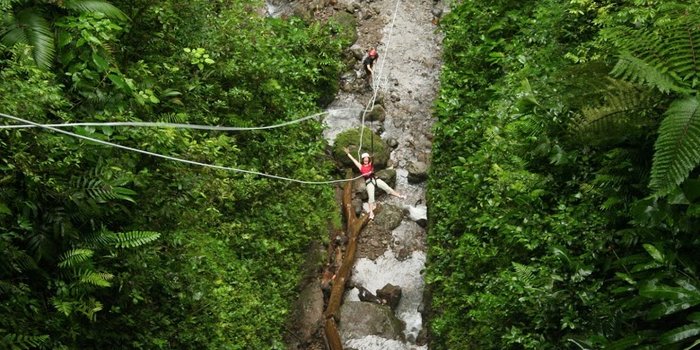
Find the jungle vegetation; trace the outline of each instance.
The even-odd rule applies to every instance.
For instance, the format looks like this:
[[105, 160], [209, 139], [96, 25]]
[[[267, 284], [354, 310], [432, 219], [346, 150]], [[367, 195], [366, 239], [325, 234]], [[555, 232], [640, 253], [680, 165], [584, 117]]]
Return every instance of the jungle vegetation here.
[[589, 0], [485, 1], [457, 1], [442, 23], [445, 38], [441, 93], [436, 105], [437, 122], [429, 190], [429, 246], [427, 280], [431, 293], [431, 349], [692, 349], [700, 345], [700, 261], [697, 257], [700, 240], [700, 115], [698, 95], [700, 88], [700, 2], [692, 0]]
[[[337, 222], [339, 215], [330, 186], [306, 186], [159, 159], [36, 128], [0, 129], [0, 349], [282, 349], [282, 333], [308, 245], [325, 239], [329, 223]], [[266, 18], [259, 13], [262, 1], [154, 0], [0, 0], [0, 112], [39, 123], [147, 121], [236, 126], [265, 126], [317, 113], [335, 94], [342, 65], [341, 52], [349, 43], [336, 25]], [[310, 180], [324, 180], [332, 176], [319, 121], [308, 121], [282, 129], [237, 133], [165, 128], [77, 127], [65, 130], [89, 137], [190, 160]], [[19, 124], [5, 119], [2, 124]]]

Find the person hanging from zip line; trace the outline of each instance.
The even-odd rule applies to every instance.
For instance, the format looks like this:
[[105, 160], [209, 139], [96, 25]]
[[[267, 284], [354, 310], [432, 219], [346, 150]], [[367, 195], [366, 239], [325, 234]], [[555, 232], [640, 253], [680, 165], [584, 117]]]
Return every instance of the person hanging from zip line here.
[[375, 201], [375, 187], [378, 187], [389, 194], [402, 199], [406, 199], [406, 196], [399, 193], [393, 189], [382, 180], [376, 177], [374, 173], [374, 168], [372, 159], [368, 153], [363, 153], [360, 158], [362, 163], [358, 162], [350, 153], [348, 148], [344, 146], [344, 151], [360, 171], [361, 174], [365, 180], [367, 193], [368, 193], [368, 206], [369, 218], [370, 220], [374, 218]]
[[375, 62], [378, 58], [378, 54], [375, 48], [371, 47], [367, 52], [362, 61], [363, 68], [365, 72], [365, 77], [368, 84], [372, 87], [372, 83], [373, 67]]

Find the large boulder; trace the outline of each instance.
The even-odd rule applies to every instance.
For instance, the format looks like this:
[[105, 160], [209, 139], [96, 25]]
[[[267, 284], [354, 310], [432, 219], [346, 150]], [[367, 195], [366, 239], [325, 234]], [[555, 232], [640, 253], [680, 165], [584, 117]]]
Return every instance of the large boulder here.
[[[381, 169], [383, 170], [376, 171], [376, 177], [380, 178], [381, 179], [388, 185], [393, 188], [395, 187], [396, 181], [396, 170], [394, 169]], [[383, 192], [380, 188], [378, 191]]]
[[386, 301], [386, 303], [390, 306], [392, 310], [396, 309], [399, 303], [402, 296], [402, 291], [401, 287], [390, 284], [386, 284], [382, 289], [378, 289], [376, 292], [377, 297], [381, 299]]
[[381, 105], [375, 105], [371, 111], [366, 116], [366, 121], [371, 121], [384, 122], [386, 118], [386, 112], [385, 108]]
[[411, 161], [407, 166], [408, 175], [407, 178], [408, 182], [414, 184], [419, 183], [425, 181], [428, 177], [428, 166], [425, 162], [417, 161]]
[[330, 19], [332, 33], [344, 40], [346, 45], [352, 45], [356, 41], [358, 37], [357, 30], [357, 19], [355, 15], [347, 12], [342, 11], [340, 12], [336, 12]]
[[341, 316], [339, 326], [342, 339], [356, 339], [371, 335], [373, 335], [388, 339], [403, 340], [403, 324], [393, 313], [389, 306], [357, 301], [347, 301], [341, 306], [340, 315]]
[[[355, 170], [355, 166], [343, 150], [344, 147], [348, 147], [353, 157], [358, 158], [357, 149], [359, 145], [360, 135], [360, 128], [347, 130], [337, 135], [332, 150], [334, 158], [340, 162], [343, 166], [351, 167]], [[380, 169], [386, 166], [390, 156], [390, 149], [381, 138], [381, 137], [365, 126], [362, 139], [362, 146], [363, 152], [373, 153], [373, 157], [375, 169]]]
[[374, 224], [386, 231], [392, 231], [400, 225], [403, 218], [403, 209], [397, 206], [389, 204], [384, 204], [380, 213], [376, 216], [374, 220]]

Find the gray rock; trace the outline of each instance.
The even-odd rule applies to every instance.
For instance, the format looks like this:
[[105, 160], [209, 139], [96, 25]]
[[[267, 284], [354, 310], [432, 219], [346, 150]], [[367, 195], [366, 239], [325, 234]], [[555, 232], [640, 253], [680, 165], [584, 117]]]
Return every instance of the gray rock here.
[[381, 138], [380, 136], [367, 128], [362, 132], [358, 127], [357, 129], [350, 129], [340, 133], [336, 137], [335, 142], [331, 150], [335, 159], [344, 166], [351, 167], [355, 170], [355, 165], [345, 153], [343, 148], [348, 147], [353, 157], [358, 158], [357, 151], [359, 144], [360, 134], [363, 135], [362, 147], [364, 152], [373, 153], [373, 160], [376, 168], [381, 168], [385, 166], [390, 157], [391, 150]]
[[374, 220], [374, 224], [384, 231], [392, 231], [400, 225], [403, 218], [403, 209], [394, 205], [388, 204], [382, 205], [382, 210], [376, 216]]
[[354, 198], [352, 201], [352, 205], [356, 215], [360, 215], [362, 213], [363, 207], [363, 202], [361, 198]]
[[383, 288], [376, 291], [376, 295], [380, 298], [387, 301], [385, 302], [390, 306], [392, 310], [396, 309], [399, 303], [402, 296], [402, 290], [399, 286], [395, 286], [391, 284], [386, 284]]
[[393, 138], [388, 138], [386, 141], [388, 146], [392, 148], [394, 148], [398, 147], [399, 143], [397, 139]]
[[388, 339], [403, 340], [403, 323], [396, 317], [388, 306], [358, 301], [345, 301], [341, 307], [340, 314], [340, 321], [339, 326], [342, 339], [356, 339], [371, 335], [373, 335]]
[[371, 112], [369, 112], [366, 116], [366, 120], [369, 121], [373, 121], [384, 122], [386, 118], [386, 112], [385, 108], [381, 105], [375, 105]]
[[396, 170], [394, 169], [384, 169], [376, 172], [376, 176], [381, 179], [389, 185], [389, 186], [393, 188], [395, 187], [396, 179]]
[[425, 181], [428, 177], [428, 166], [426, 163], [418, 161], [419, 162], [410, 162], [407, 167], [408, 175], [408, 182], [414, 184], [419, 183]]
[[294, 323], [297, 329], [298, 335], [302, 340], [310, 340], [314, 334], [321, 325], [324, 304], [322, 292], [318, 285], [318, 281], [314, 280], [303, 288], [296, 303], [294, 317]]
[[364, 52], [363, 48], [358, 45], [354, 45], [350, 47], [350, 51], [351, 51], [353, 56], [358, 60], [361, 60], [364, 56], [365, 52]]

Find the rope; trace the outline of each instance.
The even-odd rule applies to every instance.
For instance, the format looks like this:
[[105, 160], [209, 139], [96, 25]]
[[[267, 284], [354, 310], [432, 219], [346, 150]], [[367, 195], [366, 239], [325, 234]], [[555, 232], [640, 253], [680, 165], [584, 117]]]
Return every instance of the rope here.
[[253, 171], [217, 165], [198, 162], [156, 153], [126, 146], [90, 137], [77, 134], [57, 128], [52, 126], [44, 125], [6, 114], [0, 113], [0, 117], [2, 117], [37, 127], [68, 135], [76, 138], [94, 142], [100, 144], [142, 154], [164, 159], [205, 167], [254, 175], [280, 180], [305, 184], [328, 184], [339, 183], [356, 180], [361, 177], [361, 175], [351, 179], [319, 181], [308, 181], [274, 175]]
[[[372, 98], [369, 101], [363, 112], [361, 119], [361, 128], [360, 139], [358, 149], [358, 157], [360, 157], [363, 143], [363, 137], [365, 126], [365, 118], [368, 111], [370, 107], [374, 105], [379, 89], [377, 88], [381, 86], [381, 80], [384, 73], [384, 66], [387, 60], [390, 46], [393, 39], [393, 31], [395, 27], [395, 23], [399, 8], [401, 0], [397, 0], [389, 32], [389, 36], [387, 40], [387, 44], [384, 51], [385, 59], [383, 59], [378, 70], [377, 82], [375, 85], [375, 78], [376, 77], [372, 76], [372, 87], [374, 91]], [[373, 135], [371, 138], [372, 145], [371, 146], [371, 150], [373, 153]]]
[[[268, 126], [254, 127], [238, 127], [216, 126], [190, 124], [158, 122], [83, 122], [71, 123], [49, 124], [39, 124], [39, 125], [59, 128], [79, 126], [121, 126], [144, 127], [162, 127], [171, 128], [192, 129], [222, 131], [240, 131], [267, 130], [286, 126], [298, 123], [330, 113], [330, 111], [325, 111], [290, 121]], [[0, 125], [0, 129], [30, 128], [39, 127], [38, 125], [30, 124], [21, 124], [19, 125]], [[361, 110], [358, 108], [339, 108], [332, 111], [349, 110]]]

